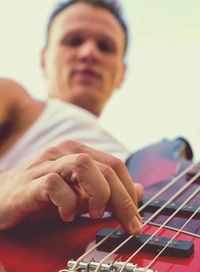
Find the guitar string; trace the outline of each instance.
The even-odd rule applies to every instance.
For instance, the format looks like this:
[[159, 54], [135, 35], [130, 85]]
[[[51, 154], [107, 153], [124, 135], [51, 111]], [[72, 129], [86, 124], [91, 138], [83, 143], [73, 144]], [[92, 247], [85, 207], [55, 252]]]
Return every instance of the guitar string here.
[[[200, 162], [199, 160], [198, 162], [194, 163], [188, 167], [184, 170], [170, 182], [165, 186], [157, 193], [143, 205], [140, 207], [138, 211], [140, 212], [156, 199], [164, 192], [172, 186], [184, 176], [188, 173], [194, 168], [194, 169], [199, 166]], [[180, 232], [199, 238], [200, 238], [200, 235], [186, 231], [185, 232], [184, 230]], [[163, 228], [170, 229], [175, 231], [179, 230], [170, 226], [166, 226]], [[160, 226], [160, 224], [153, 222], [148, 222], [149, 225]], [[146, 221], [143, 221], [143, 223], [146, 223]]]
[[[180, 232], [184, 234], [186, 234], [193, 237], [200, 238], [200, 235], [198, 234], [193, 233], [188, 231], [182, 230]], [[165, 225], [167, 226], [163, 226], [163, 228], [175, 231], [179, 231], [179, 229], [176, 228], [171, 226]], [[161, 225], [161, 224], [153, 222], [148, 222], [148, 226], [149, 225], [160, 227]], [[143, 221], [144, 224], [146, 221]]]
[[181, 210], [183, 206], [187, 204], [192, 198], [194, 198], [195, 195], [199, 193], [200, 189], [200, 187], [196, 189], [182, 204], [166, 221], [153, 233], [154, 234], [150, 236], [145, 242], [145, 243], [141, 244], [143, 245], [139, 247], [136, 252], [133, 253], [126, 261], [122, 267], [119, 272], [123, 271], [124, 268], [129, 261], [138, 253], [139, 253], [146, 244], [161, 230], [162, 230], [163, 226], [164, 226]]
[[[164, 192], [167, 190], [177, 182], [184, 176], [188, 173], [194, 168], [197, 167], [200, 162], [200, 161], [192, 164], [181, 172], [179, 175], [172, 179], [173, 180], [163, 188], [148, 201], [141, 207], [140, 207], [138, 211], [140, 212], [148, 205]], [[100, 241], [92, 247], [86, 252], [77, 259], [71, 270], [75, 271], [77, 268], [80, 262], [96, 249], [99, 246], [112, 235], [116, 232], [118, 231], [121, 226], [122, 225], [119, 225], [110, 233], [106, 236]], [[145, 223], [146, 224], [149, 222]]]
[[77, 259], [71, 270], [74, 271], [75, 271], [82, 260], [86, 257], [92, 252], [106, 240], [116, 232], [121, 227], [120, 225], [117, 227], [110, 233], [101, 240], [86, 252]]
[[146, 270], [150, 268], [157, 259], [169, 245], [171, 243], [172, 243], [177, 236], [183, 229], [192, 219], [198, 212], [200, 210], [200, 206], [190, 217], [183, 225], [178, 231], [168, 242], [165, 246], [149, 264], [147, 267], [145, 267]]
[[171, 182], [170, 182], [165, 186], [157, 193], [148, 201], [143, 205], [142, 206], [138, 211], [140, 212], [145, 208], [153, 201], [158, 197], [164, 192], [170, 188], [183, 177], [191, 171], [191, 170], [199, 165], [200, 161], [197, 162], [191, 165], [184, 170], [177, 176], [173, 178]]
[[[146, 203], [141, 207], [140, 206], [139, 212], [141, 211], [157, 197], [161, 194], [168, 189], [178, 181], [185, 175], [190, 171], [197, 166], [199, 162], [193, 164], [188, 167], [183, 171], [168, 184], [160, 191]], [[97, 248], [100, 245], [119, 229], [121, 227], [120, 225], [116, 228], [99, 242], [100, 243], [95, 244], [92, 248], [79, 257], [76, 262], [72, 268], [72, 270], [76, 270], [76, 269], [81, 261]]]
[[[187, 183], [174, 195], [159, 209], [147, 220], [143, 226], [147, 225], [149, 221], [150, 221], [154, 218], [168, 205], [178, 196], [187, 188], [200, 176], [200, 172], [199, 172]], [[99, 263], [96, 269], [95, 268], [95, 272], [98, 272], [102, 264], [119, 249], [129, 241], [134, 235], [135, 234], [132, 234], [120, 244], [113, 250], [102, 259]], [[182, 206], [181, 204], [180, 208]]]

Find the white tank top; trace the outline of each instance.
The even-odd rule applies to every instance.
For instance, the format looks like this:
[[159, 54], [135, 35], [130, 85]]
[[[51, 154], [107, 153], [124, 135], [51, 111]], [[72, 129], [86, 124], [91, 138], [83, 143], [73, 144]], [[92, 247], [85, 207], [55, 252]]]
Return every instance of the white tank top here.
[[96, 149], [109, 153], [119, 158], [124, 161], [127, 159], [131, 152], [103, 129], [99, 123], [98, 118], [88, 111], [72, 104], [61, 101], [58, 99], [49, 99], [44, 110], [40, 116], [29, 129], [1, 159], [0, 162], [0, 170], [4, 171], [12, 168], [22, 163], [26, 160], [40, 153], [49, 147], [54, 146], [64, 140], [74, 140], [85, 144]]

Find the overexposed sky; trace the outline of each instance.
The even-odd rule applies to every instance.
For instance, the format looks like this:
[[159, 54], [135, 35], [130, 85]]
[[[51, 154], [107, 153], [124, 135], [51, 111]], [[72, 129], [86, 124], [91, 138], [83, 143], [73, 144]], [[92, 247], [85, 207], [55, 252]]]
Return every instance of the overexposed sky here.
[[[127, 59], [128, 69], [125, 81], [121, 89], [116, 91], [111, 100], [106, 107], [101, 119], [103, 125], [133, 151], [146, 145], [166, 138], [170, 139], [180, 135], [186, 137], [192, 145], [198, 159], [200, 155], [200, 48], [200, 0], [121, 0], [130, 30], [131, 39]], [[57, 0], [0, 0], [0, 77], [5, 76], [17, 80], [29, 91], [31, 95], [39, 99], [45, 99], [45, 84], [40, 65], [40, 52], [44, 42], [45, 26], [49, 13]]]

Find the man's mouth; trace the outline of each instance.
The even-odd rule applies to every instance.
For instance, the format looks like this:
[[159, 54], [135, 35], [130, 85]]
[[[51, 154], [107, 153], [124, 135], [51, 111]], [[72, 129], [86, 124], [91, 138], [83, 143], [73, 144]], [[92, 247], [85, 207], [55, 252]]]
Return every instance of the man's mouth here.
[[78, 79], [84, 81], [98, 80], [101, 79], [101, 75], [95, 71], [90, 69], [83, 69], [81, 70], [77, 70], [73, 71], [73, 76]]

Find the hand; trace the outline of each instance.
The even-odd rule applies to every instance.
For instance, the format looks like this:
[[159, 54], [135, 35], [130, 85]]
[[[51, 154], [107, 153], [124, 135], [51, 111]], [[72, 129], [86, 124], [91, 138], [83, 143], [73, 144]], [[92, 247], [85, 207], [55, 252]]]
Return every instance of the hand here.
[[142, 226], [140, 217], [137, 210], [138, 199], [142, 199], [143, 189], [141, 185], [134, 185], [123, 162], [108, 154], [93, 149], [73, 141], [65, 141], [55, 147], [48, 149], [40, 155], [9, 171], [0, 173], [0, 229], [6, 229], [13, 226], [32, 212], [39, 210], [50, 204], [56, 206], [61, 218], [65, 221], [72, 221], [79, 213], [87, 211], [92, 218], [96, 219], [102, 217], [104, 211], [108, 206], [112, 210], [122, 226], [128, 233], [135, 233], [140, 231]]

